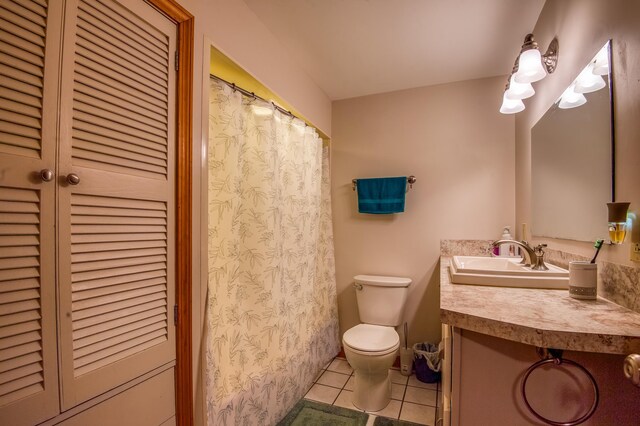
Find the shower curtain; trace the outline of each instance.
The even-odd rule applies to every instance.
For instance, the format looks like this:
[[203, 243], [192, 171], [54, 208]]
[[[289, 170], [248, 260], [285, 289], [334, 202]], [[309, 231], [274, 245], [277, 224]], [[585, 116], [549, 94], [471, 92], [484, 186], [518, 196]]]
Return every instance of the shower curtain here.
[[210, 134], [208, 148], [208, 278], [207, 331], [205, 378], [208, 425], [268, 425], [277, 423], [307, 391], [321, 367], [339, 352], [339, 344], [328, 160], [328, 152], [314, 129], [274, 108], [272, 104], [245, 96], [223, 83], [210, 79]]

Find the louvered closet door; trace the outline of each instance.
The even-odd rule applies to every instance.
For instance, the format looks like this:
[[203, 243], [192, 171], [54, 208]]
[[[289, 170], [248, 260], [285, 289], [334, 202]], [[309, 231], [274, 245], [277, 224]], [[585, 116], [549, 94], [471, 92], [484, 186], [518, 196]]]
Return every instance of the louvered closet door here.
[[34, 424], [58, 414], [58, 386], [56, 344], [54, 231], [56, 178], [48, 182], [40, 180], [38, 172], [43, 169], [55, 170], [56, 130], [56, 112], [61, 22], [62, 11], [60, 2], [50, 5], [44, 0], [0, 0], [0, 425]]
[[62, 185], [59, 198], [60, 219], [59, 258], [62, 383], [62, 407], [66, 409], [175, 359], [175, 329], [172, 316], [175, 280], [175, 83], [174, 54], [176, 47], [176, 26], [150, 6], [139, 0], [129, 0], [120, 4], [112, 0], [72, 0], [67, 2], [62, 83], [60, 173], [77, 175], [79, 183]]

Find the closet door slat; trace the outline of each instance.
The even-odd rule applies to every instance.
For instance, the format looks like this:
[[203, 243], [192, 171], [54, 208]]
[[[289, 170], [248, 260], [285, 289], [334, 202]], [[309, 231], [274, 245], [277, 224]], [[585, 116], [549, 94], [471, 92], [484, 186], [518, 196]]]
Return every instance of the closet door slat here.
[[[163, 121], [167, 119], [162, 110], [157, 111], [151, 105], [147, 104], [143, 107], [113, 94], [103, 92], [93, 87], [77, 82], [74, 88], [77, 98], [85, 103], [94, 102], [98, 102], [101, 108], [116, 114], [134, 119], [142, 120], [146, 124], [154, 125], [166, 132], [167, 128]], [[145, 119], [150, 119], [154, 121], [149, 122]]]
[[4, 9], [44, 28], [47, 22], [47, 15], [45, 11], [47, 6], [40, 5], [40, 8], [35, 7], [37, 4], [31, 1], [11, 0], [3, 2], [1, 6]]
[[98, 279], [90, 280], [83, 282], [78, 282], [74, 283], [74, 291], [80, 291], [88, 289], [99, 289], [103, 287], [108, 287], [148, 280], [159, 280], [162, 282], [166, 282], [166, 272], [161, 269], [154, 268], [153, 270], [135, 273], [131, 273], [122, 275], [116, 275], [109, 277], [102, 277]]
[[[94, 16], [99, 16], [103, 23], [113, 23], [117, 22], [120, 26], [113, 26], [121, 34], [127, 34], [121, 39], [126, 43], [130, 45], [139, 45], [143, 48], [146, 47], [149, 54], [157, 54], [170, 51], [168, 40], [166, 34], [154, 27], [154, 26], [142, 21], [140, 17], [116, 3], [108, 0], [97, 0], [99, 1], [81, 2], [79, 6], [81, 10], [89, 12], [93, 11]], [[102, 26], [100, 23], [96, 26]]]
[[130, 159], [122, 157], [124, 153], [118, 150], [115, 155], [110, 155], [99, 152], [99, 148], [95, 146], [90, 146], [91, 150], [81, 149], [79, 147], [74, 150], [74, 157], [78, 165], [86, 167], [91, 167], [96, 162], [102, 162], [102, 169], [116, 172], [136, 174], [143, 177], [153, 178], [157, 176], [166, 174], [166, 165], [158, 166], [150, 163], [146, 159], [136, 161], [135, 156], [131, 154]]
[[79, 328], [74, 329], [73, 334], [75, 340], [79, 340], [86, 337], [97, 335], [107, 330], [118, 329], [122, 327], [123, 325], [136, 322], [145, 322], [150, 318], [155, 318], [153, 321], [155, 322], [160, 319], [166, 319], [167, 311], [162, 307], [155, 307], [153, 308], [130, 314], [123, 317], [117, 317], [113, 319], [104, 319], [100, 323], [86, 325], [79, 322], [76, 324]]
[[[132, 322], [136, 315], [150, 310], [159, 309], [166, 313], [166, 306], [163, 300], [156, 299], [149, 302], [141, 303], [137, 305], [122, 309], [121, 311], [112, 311], [102, 314], [85, 318], [81, 318], [73, 322], [73, 330], [82, 330], [86, 328], [93, 327], [99, 329], [104, 326], [113, 324], [120, 320], [124, 323]], [[78, 334], [74, 334], [74, 337], [82, 337]]]
[[0, 7], [0, 18], [6, 22], [10, 22], [17, 26], [21, 27], [27, 33], [43, 37], [45, 37], [45, 30], [44, 26], [17, 14], [6, 8], [3, 3]]
[[158, 248], [156, 247], [166, 248], [166, 241], [160, 240], [146, 240], [144, 241], [120, 242], [92, 243], [80, 244], [74, 245], [72, 253], [88, 253], [92, 254], [116, 251], [126, 253], [127, 250], [142, 248]]
[[146, 45], [140, 45], [139, 43], [128, 40], [122, 34], [117, 32], [112, 26], [103, 24], [105, 23], [93, 15], [100, 15], [94, 9], [91, 13], [81, 10], [79, 12], [79, 26], [78, 33], [85, 39], [92, 38], [94, 43], [101, 49], [109, 52], [110, 54], [120, 58], [126, 58], [143, 67], [153, 68], [150, 72], [162, 78], [163, 74], [162, 70], [166, 67], [166, 59], [162, 54], [158, 55], [157, 52], [148, 49]]
[[98, 253], [94, 252], [76, 253], [72, 254], [72, 263], [76, 265], [81, 265], [86, 262], [90, 262], [98, 260], [108, 260], [130, 258], [145, 257], [158, 255], [162, 255], [166, 257], [167, 251], [165, 247], [156, 247], [136, 249], [129, 247], [124, 247], [120, 250], [104, 251]]
[[156, 289], [163, 288], [166, 284], [166, 277], [162, 276], [151, 279], [135, 281], [129, 281], [122, 284], [107, 286], [99, 286], [82, 285], [74, 287], [73, 302], [79, 301], [95, 299], [100, 297], [109, 296], [116, 294], [120, 297], [125, 293], [129, 293], [133, 295], [133, 291], [137, 291], [140, 294], [146, 294], [152, 292], [152, 288]]

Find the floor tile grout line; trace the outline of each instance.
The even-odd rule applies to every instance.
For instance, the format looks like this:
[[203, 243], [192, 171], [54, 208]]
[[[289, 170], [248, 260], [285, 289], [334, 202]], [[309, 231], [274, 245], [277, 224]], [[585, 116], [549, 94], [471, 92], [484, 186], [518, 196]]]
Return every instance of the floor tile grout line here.
[[[337, 388], [332, 386], [326, 385], [335, 389], [339, 389], [339, 391], [335, 398], [331, 404], [333, 406], [335, 406], [335, 404], [340, 395], [345, 388], [346, 385], [350, 378], [353, 373], [353, 371], [347, 376], [349, 376], [341, 388]], [[326, 371], [330, 371], [334, 373], [340, 374], [347, 375], [347, 374], [337, 372], [330, 370], [328, 370], [328, 368], [335, 360], [340, 358], [336, 356], [329, 364]]]
[[400, 420], [400, 418], [404, 404], [405, 400], [406, 393], [408, 385], [408, 377], [407, 380], [407, 384], [405, 384], [403, 392], [402, 400], [400, 410], [398, 414], [398, 420]]
[[408, 384], [405, 386], [418, 389], [430, 390], [429, 391], [437, 392], [437, 390], [435, 389], [430, 388], [421, 386], [417, 386], [409, 385]]
[[315, 383], [321, 386], [329, 387], [333, 389], [335, 389], [342, 390], [343, 388], [335, 386], [328, 385], [321, 383]]
[[332, 403], [331, 405], [334, 406], [341, 392], [342, 391], [339, 391]]
[[323, 373], [322, 373], [318, 379], [319, 380], [327, 371], [332, 373], [349, 376], [342, 387], [340, 388], [331, 385], [327, 385], [323, 383], [320, 383], [316, 381], [315, 383], [323, 386], [327, 386], [335, 389], [339, 389], [342, 391], [346, 385], [346, 384], [351, 376], [351, 374], [349, 374], [341, 373], [326, 369]]
[[335, 403], [340, 395], [345, 389], [346, 385], [350, 379], [353, 373], [353, 370], [351, 374], [350, 373], [348, 378], [349, 379], [347, 379], [340, 390], [340, 391], [336, 397], [336, 398], [332, 404], [333, 405], [335, 405]]

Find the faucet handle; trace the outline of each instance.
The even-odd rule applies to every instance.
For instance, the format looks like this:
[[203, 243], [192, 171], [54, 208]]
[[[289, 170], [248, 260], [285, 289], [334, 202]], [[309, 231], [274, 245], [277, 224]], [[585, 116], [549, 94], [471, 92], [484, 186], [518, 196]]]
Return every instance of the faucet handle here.
[[536, 257], [535, 262], [535, 263], [532, 267], [533, 270], [548, 270], [548, 267], [545, 265], [544, 258], [545, 253], [543, 249], [547, 247], [547, 244], [539, 244], [537, 245], [536, 245], [534, 249], [533, 248]]
[[536, 253], [537, 254], [544, 255], [544, 249], [549, 245], [545, 244], [537, 244], [539, 245], [535, 246], [534, 250]]

